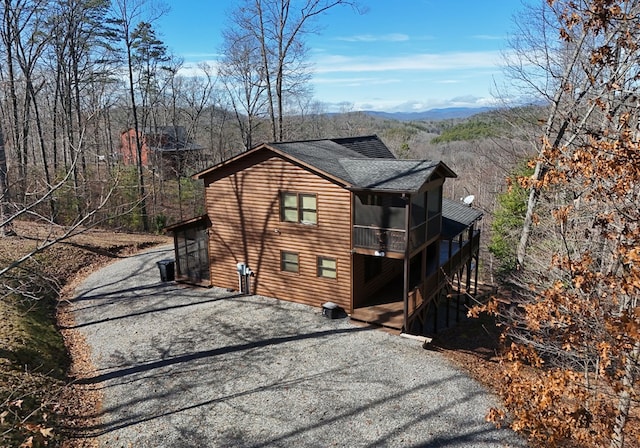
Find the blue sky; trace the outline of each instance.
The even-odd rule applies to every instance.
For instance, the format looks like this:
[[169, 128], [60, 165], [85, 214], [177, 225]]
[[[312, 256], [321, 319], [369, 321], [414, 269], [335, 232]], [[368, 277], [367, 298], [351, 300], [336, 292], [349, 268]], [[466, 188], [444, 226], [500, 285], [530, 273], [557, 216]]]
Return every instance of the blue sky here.
[[[336, 110], [345, 102], [354, 110], [419, 111], [444, 107], [477, 107], [495, 104], [495, 84], [502, 85], [501, 56], [508, 47], [507, 36], [513, 27], [512, 16], [523, 8], [520, 0], [359, 0], [368, 10], [361, 15], [349, 7], [334, 8], [319, 18], [322, 34], [306, 36], [314, 69], [313, 84], [315, 99], [326, 104], [327, 110]], [[226, 14], [235, 3], [231, 0], [169, 0], [170, 11], [157, 23], [159, 34], [172, 52], [184, 59], [186, 68], [205, 60], [215, 65], [221, 42], [221, 32], [226, 22]]]

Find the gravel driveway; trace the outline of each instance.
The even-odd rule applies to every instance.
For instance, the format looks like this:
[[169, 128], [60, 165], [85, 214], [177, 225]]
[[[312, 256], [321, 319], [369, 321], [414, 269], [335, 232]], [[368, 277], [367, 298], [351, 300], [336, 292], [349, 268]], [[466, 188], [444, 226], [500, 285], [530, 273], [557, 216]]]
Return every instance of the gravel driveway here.
[[74, 306], [77, 328], [86, 336], [97, 371], [90, 381], [104, 390], [100, 446], [145, 447], [480, 447], [527, 446], [507, 430], [497, 430], [483, 418], [494, 399], [478, 384], [453, 367], [440, 354], [423, 349], [418, 342], [370, 328], [352, 325], [347, 319], [325, 319], [319, 309], [258, 296], [242, 296], [216, 288], [207, 289], [161, 282], [156, 261], [173, 256], [172, 248], [165, 246], [121, 260], [93, 274], [77, 289]]

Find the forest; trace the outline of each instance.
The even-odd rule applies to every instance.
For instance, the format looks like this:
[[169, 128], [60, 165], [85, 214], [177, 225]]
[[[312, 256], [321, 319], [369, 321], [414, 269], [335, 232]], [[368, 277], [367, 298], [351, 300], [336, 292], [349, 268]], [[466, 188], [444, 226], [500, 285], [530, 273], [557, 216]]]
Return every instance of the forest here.
[[[12, 238], [20, 221], [38, 222], [52, 228], [51, 237], [20, 255], [1, 254], [2, 300], [15, 296], [34, 298], [26, 283], [8, 275], [39, 253], [92, 227], [160, 234], [167, 225], [202, 214], [202, 187], [190, 175], [263, 142], [378, 134], [399, 158], [441, 159], [459, 175], [445, 184], [445, 196], [455, 200], [474, 194], [474, 205], [483, 211], [482, 281], [496, 287], [496, 296], [470, 310], [472, 315], [491, 314], [502, 332], [501, 366], [505, 377], [497, 387], [503, 402], [487, 418], [522, 433], [535, 446], [638, 446], [640, 442], [637, 377], [640, 354], [640, 315], [637, 302], [640, 291], [640, 127], [639, 78], [640, 0], [550, 0], [531, 3], [515, 21], [509, 56], [503, 63], [513, 92], [536, 101], [499, 108], [467, 118], [436, 121], [395, 121], [352, 110], [346, 103], [342, 112], [329, 114], [310, 92], [305, 39], [328, 9], [359, 6], [347, 0], [242, 0], [228, 19], [219, 66], [199, 66], [200, 76], [181, 75], [182, 60], [168, 52], [154, 24], [166, 9], [146, 0], [2, 0], [0, 10], [0, 238]], [[300, 14], [286, 14], [299, 6]]]

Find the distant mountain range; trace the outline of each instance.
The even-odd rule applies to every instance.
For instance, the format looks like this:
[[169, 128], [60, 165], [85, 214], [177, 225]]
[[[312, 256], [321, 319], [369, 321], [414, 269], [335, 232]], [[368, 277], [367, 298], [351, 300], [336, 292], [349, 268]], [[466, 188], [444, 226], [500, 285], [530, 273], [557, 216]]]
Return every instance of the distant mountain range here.
[[395, 112], [393, 113], [377, 111], [361, 111], [364, 113], [378, 117], [403, 121], [434, 120], [434, 121], [447, 119], [460, 118], [466, 118], [476, 114], [493, 110], [496, 108], [486, 107], [475, 108], [465, 107], [452, 107], [448, 108], [432, 109], [419, 112]]

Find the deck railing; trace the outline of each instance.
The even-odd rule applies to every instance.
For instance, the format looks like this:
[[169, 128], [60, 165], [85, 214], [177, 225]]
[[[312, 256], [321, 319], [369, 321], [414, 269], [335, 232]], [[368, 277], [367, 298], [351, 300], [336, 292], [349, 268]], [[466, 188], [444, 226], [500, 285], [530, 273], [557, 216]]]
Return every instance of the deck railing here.
[[398, 229], [388, 229], [376, 227], [353, 225], [353, 243], [354, 247], [371, 249], [383, 252], [404, 252], [406, 245], [406, 231]]
[[477, 230], [472, 234], [471, 239], [463, 239], [467, 235], [462, 234], [450, 241], [442, 241], [442, 243], [447, 249], [446, 258], [442, 260], [439, 268], [434, 271], [429, 271], [423, 282], [412, 289], [409, 293], [407, 299], [407, 313], [405, 325], [406, 329], [412, 329], [416, 320], [422, 325], [424, 316], [424, 309], [430, 305], [439, 295], [442, 288], [446, 287], [449, 281], [448, 277], [462, 268], [464, 264], [469, 262], [470, 260], [479, 249], [480, 239], [480, 231]]

